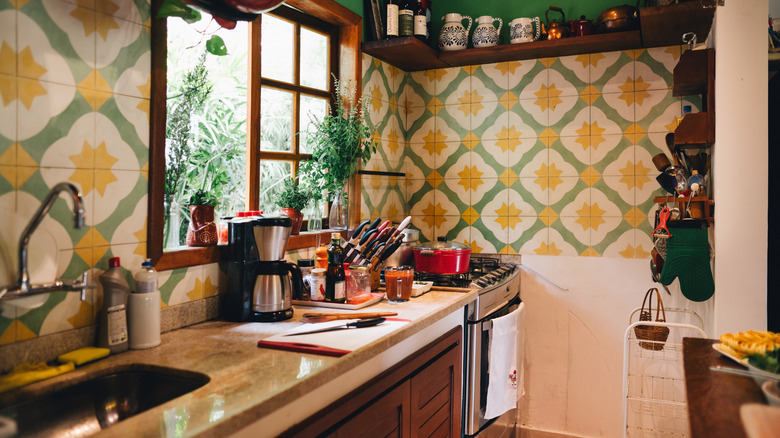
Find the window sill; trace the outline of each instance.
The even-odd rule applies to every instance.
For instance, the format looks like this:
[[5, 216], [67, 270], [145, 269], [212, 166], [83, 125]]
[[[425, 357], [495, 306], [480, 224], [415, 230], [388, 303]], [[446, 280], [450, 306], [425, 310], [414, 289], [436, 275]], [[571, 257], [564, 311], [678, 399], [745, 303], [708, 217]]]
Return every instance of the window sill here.
[[[227, 245], [218, 245], [220, 246], [198, 247], [182, 247], [176, 251], [164, 252], [160, 259], [155, 263], [155, 268], [159, 271], [216, 263], [226, 257]], [[287, 251], [310, 248], [313, 248], [330, 241], [331, 233], [338, 232], [342, 235], [342, 239], [345, 239], [348, 234], [347, 230], [323, 230], [315, 232], [302, 232], [298, 235], [290, 236], [286, 249]]]

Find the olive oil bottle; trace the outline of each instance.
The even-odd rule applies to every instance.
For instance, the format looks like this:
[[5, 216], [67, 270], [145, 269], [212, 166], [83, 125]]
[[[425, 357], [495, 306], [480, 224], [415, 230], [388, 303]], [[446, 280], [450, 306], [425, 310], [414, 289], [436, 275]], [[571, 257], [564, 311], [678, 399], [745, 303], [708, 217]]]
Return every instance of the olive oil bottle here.
[[344, 257], [344, 251], [340, 244], [341, 235], [338, 233], [332, 233], [331, 245], [328, 249], [328, 264], [326, 274], [325, 302], [346, 303], [345, 273], [343, 265]]

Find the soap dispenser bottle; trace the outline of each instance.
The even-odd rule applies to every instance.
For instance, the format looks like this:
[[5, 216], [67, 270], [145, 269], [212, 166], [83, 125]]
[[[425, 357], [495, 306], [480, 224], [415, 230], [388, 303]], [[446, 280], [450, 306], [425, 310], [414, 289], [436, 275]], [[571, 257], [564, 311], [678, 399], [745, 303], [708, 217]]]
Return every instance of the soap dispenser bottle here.
[[109, 269], [99, 276], [103, 291], [103, 304], [99, 314], [99, 325], [98, 346], [102, 348], [108, 348], [111, 354], [121, 353], [129, 348], [126, 309], [129, 287], [122, 270], [119, 257], [111, 257], [109, 261]]
[[160, 333], [160, 309], [161, 305], [160, 292], [158, 288], [158, 275], [150, 259], [146, 259], [141, 268], [135, 275], [135, 291], [128, 296], [128, 324], [130, 337], [129, 341], [131, 349], [142, 349], [154, 347], [161, 344]]

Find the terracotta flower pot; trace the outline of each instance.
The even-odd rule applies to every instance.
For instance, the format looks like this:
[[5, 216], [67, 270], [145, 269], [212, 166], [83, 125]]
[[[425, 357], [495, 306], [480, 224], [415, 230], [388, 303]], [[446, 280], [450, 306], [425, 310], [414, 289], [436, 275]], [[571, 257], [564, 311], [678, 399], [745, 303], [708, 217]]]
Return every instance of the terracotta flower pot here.
[[303, 220], [303, 214], [301, 211], [291, 208], [282, 208], [280, 213], [291, 218], [292, 224], [291, 235], [299, 235], [301, 228]]
[[214, 222], [214, 206], [208, 205], [190, 205], [189, 208], [191, 219], [187, 232], [186, 239], [186, 245], [195, 247], [200, 246], [212, 246], [217, 244], [218, 240], [217, 226]]

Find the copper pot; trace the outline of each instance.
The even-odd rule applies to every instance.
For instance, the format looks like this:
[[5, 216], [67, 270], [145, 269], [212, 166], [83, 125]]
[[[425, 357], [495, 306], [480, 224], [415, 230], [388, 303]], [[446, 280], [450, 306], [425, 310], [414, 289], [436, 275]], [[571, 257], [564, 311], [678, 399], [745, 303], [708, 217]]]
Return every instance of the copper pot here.
[[[550, 6], [548, 10], [545, 12], [545, 16], [547, 23], [547, 38], [551, 40], [563, 38], [568, 36], [568, 31], [565, 25], [566, 20], [563, 10], [559, 7], [554, 6]], [[561, 14], [561, 21], [559, 22], [554, 19], [550, 21], [548, 14], [550, 10], [558, 12]]]
[[600, 31], [605, 32], [627, 31], [636, 28], [639, 21], [638, 8], [626, 4], [606, 9], [600, 14], [596, 21], [596, 26]]

